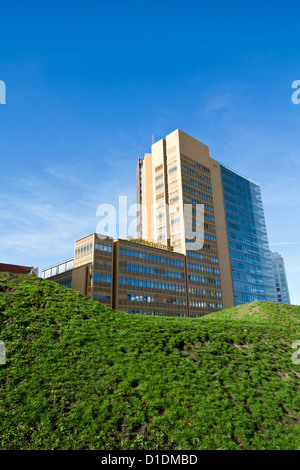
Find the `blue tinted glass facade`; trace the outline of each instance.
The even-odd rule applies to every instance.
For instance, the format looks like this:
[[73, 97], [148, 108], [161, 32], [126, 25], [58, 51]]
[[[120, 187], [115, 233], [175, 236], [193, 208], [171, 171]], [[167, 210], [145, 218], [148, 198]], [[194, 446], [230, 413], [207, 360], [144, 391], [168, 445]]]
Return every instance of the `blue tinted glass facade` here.
[[259, 185], [241, 176], [221, 164], [221, 171], [228, 239], [230, 257], [235, 301], [235, 305], [238, 305], [258, 300], [276, 302], [275, 287], [262, 203], [260, 187]]
[[287, 279], [285, 270], [284, 261], [281, 255], [276, 252], [271, 252], [271, 258], [273, 266], [273, 272], [276, 292], [277, 302], [282, 303], [290, 304], [290, 300]]

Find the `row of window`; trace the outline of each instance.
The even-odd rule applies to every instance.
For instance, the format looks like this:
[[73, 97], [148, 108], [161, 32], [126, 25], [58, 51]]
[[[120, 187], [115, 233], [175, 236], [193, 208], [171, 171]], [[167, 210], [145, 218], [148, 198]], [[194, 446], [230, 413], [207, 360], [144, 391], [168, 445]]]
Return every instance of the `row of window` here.
[[144, 288], [150, 289], [169, 290], [169, 291], [185, 293], [185, 286], [180, 284], [173, 284], [166, 282], [152, 281], [144, 279], [132, 278], [125, 277], [121, 276], [119, 276], [119, 286], [128, 286]]
[[96, 300], [100, 301], [101, 302], [109, 302], [111, 301], [111, 297], [110, 296], [102, 295], [95, 295], [97, 294], [93, 295], [93, 299]]
[[[203, 179], [208, 182], [211, 182], [210, 178], [205, 176], [200, 175], [195, 171], [183, 165], [182, 164], [181, 169], [188, 173]], [[210, 170], [205, 170], [203, 166], [202, 168], [199, 168], [203, 171], [207, 171], [208, 172]]]
[[111, 253], [112, 251], [112, 246], [111, 244], [101, 243], [95, 243], [95, 249], [98, 251], [106, 252]]
[[107, 284], [111, 284], [111, 275], [109, 274], [99, 272], [95, 272], [94, 275], [94, 282], [102, 282]]
[[280, 282], [278, 277], [275, 277], [275, 282], [277, 283], [281, 282], [280, 283], [284, 285], [286, 284], [286, 281], [284, 277], [280, 277]]
[[[256, 226], [253, 218], [250, 220], [248, 215], [244, 216], [247, 218], [243, 219], [242, 217], [242, 214], [240, 212], [238, 216], [236, 216], [227, 211], [226, 212], [226, 219], [231, 220], [233, 220], [239, 223], [240, 226], [243, 226], [247, 228], [253, 229], [254, 231], [256, 230]], [[232, 206], [229, 207], [229, 206], [225, 204], [226, 209], [231, 210], [233, 210], [231, 208]]]
[[252, 247], [238, 243], [230, 241], [229, 242], [229, 246], [230, 250], [233, 249], [237, 250], [241, 252], [242, 252], [259, 256], [259, 249], [254, 247]]
[[169, 174], [171, 174], [177, 171], [177, 166], [173, 167], [173, 168], [169, 170]]
[[193, 274], [189, 274], [188, 277], [188, 281], [200, 283], [205, 284], [205, 282], [209, 285], [220, 286], [221, 284], [219, 279], [215, 279], [209, 278], [206, 279], [202, 276], [197, 275]]
[[235, 231], [246, 235], [249, 236], [249, 235], [255, 238], [257, 238], [257, 232], [255, 229], [247, 227], [248, 228], [245, 228], [236, 224], [227, 221], [227, 225], [228, 229], [235, 230]]
[[257, 286], [255, 285], [242, 283], [237, 281], [233, 281], [234, 287], [234, 291], [247, 293], [258, 294], [262, 295], [263, 297], [265, 294], [265, 289], [262, 287]]
[[242, 242], [243, 244], [247, 244], [253, 246], [258, 247], [259, 245], [257, 241], [256, 235], [252, 238], [238, 234], [234, 233], [235, 232], [228, 231], [228, 233], [229, 239], [234, 240], [236, 240]]
[[72, 286], [72, 280], [70, 279], [67, 280], [58, 282], [58, 284], [62, 285], [63, 286], [71, 288]]
[[210, 170], [202, 165], [198, 163], [195, 163], [197, 168], [204, 172], [208, 173], [209, 174], [210, 174]]
[[248, 303], [256, 301], [264, 301], [265, 299], [265, 295], [251, 294], [247, 293], [237, 292], [235, 294], [235, 304], [238, 305], [245, 303]]
[[201, 239], [203, 239], [203, 235], [204, 235], [204, 240], [207, 240], [212, 242], [216, 242], [216, 237], [212, 235], [205, 233], [204, 234], [202, 232], [196, 231], [191, 230], [193, 229], [185, 228], [185, 234], [190, 233], [192, 235], [199, 237]]
[[53, 276], [64, 273], [65, 272], [73, 269], [74, 265], [74, 261], [73, 260], [69, 260], [69, 261], [61, 263], [57, 265], [47, 269], [43, 270], [42, 275], [43, 278], [46, 279], [52, 276]]
[[169, 258], [158, 255], [144, 253], [130, 249], [122, 248], [120, 246], [119, 253], [119, 254], [127, 256], [131, 256], [136, 258], [163, 263], [180, 267], [184, 267], [184, 262], [183, 260], [179, 260], [175, 258]]
[[250, 212], [251, 216], [252, 214], [253, 208], [253, 204], [251, 200], [246, 204], [242, 203], [242, 202], [235, 198], [231, 198], [231, 197], [225, 194], [224, 196], [224, 200], [232, 204], [237, 207], [245, 210]]
[[129, 271], [142, 273], [147, 274], [149, 274], [157, 276], [168, 277], [176, 279], [184, 280], [184, 276], [183, 272], [164, 270], [160, 270], [162, 269], [143, 265], [136, 265], [128, 263], [127, 266], [119, 266], [120, 271]]
[[[249, 189], [245, 190], [246, 189], [239, 190], [235, 190], [228, 188], [225, 184], [224, 186], [224, 192], [232, 195], [236, 197], [235, 198], [245, 202], [250, 202], [252, 199], [251, 193]], [[256, 195], [256, 197], [255, 199], [259, 202], [256, 202], [256, 204], [260, 204], [260, 201]]]
[[189, 294], [194, 295], [199, 295], [202, 297], [211, 297], [222, 298], [222, 294], [221, 291], [217, 290], [213, 290], [205, 289], [201, 287], [195, 287], [191, 286], [193, 287], [189, 287]]
[[214, 268], [209, 266], [206, 266], [198, 264], [188, 262], [187, 265], [188, 268], [200, 271], [203, 271], [207, 273], [218, 274], [219, 274], [219, 270], [218, 268]]
[[201, 252], [197, 251], [192, 251], [188, 250], [186, 253], [188, 257], [200, 260], [203, 260], [204, 258], [204, 261], [209, 263], [210, 262], [218, 264], [218, 259], [217, 257], [203, 258], [203, 254]]
[[194, 300], [189, 301], [190, 307], [196, 308], [207, 309], [222, 310], [222, 303], [206, 302], [205, 302]]
[[[146, 315], [159, 316], [168, 316], [168, 315], [165, 311], [143, 310], [138, 310], [132, 309], [134, 310], [127, 310], [127, 313], [132, 314]], [[179, 313], [175, 316], [180, 317], [186, 317], [186, 314], [184, 313]]]
[[212, 192], [212, 191], [211, 187], [205, 185], [192, 179], [191, 177], [189, 180], [191, 184], [193, 184], [199, 187], [200, 187], [208, 192]]
[[75, 252], [76, 256], [78, 256], [86, 253], [92, 250], [93, 248], [93, 244], [91, 243], [92, 244], [85, 245], [79, 248], [77, 248]]
[[210, 201], [213, 202], [213, 201], [212, 197], [198, 191], [194, 189], [187, 186], [183, 185], [183, 190], [185, 190], [197, 196]]
[[232, 269], [236, 269], [241, 271], [257, 275], [262, 275], [262, 271], [260, 267], [256, 266], [252, 266], [251, 264], [244, 263], [240, 263], [232, 260], [231, 263]]
[[[194, 204], [202, 204], [202, 202], [200, 202], [187, 196], [183, 196], [184, 203], [185, 202], [186, 202]], [[213, 206], [212, 206], [205, 204], [204, 203], [204, 208], [208, 210], [209, 211], [213, 212]]]
[[94, 268], [97, 270], [111, 270], [112, 266], [110, 263], [106, 264], [94, 263]]
[[[95, 248], [98, 252], [99, 251], [111, 253], [112, 252], [112, 248], [111, 244], [101, 243], [95, 243]], [[76, 256], [79, 256], [83, 254], [87, 253], [93, 249], [93, 244], [91, 243], [92, 244], [85, 245], [79, 248], [77, 248], [75, 252]]]
[[[251, 213], [249, 208], [248, 207], [248, 211], [243, 210], [239, 207], [238, 206], [237, 208], [238, 204], [235, 204], [235, 205], [225, 202], [224, 203], [226, 211], [228, 210], [237, 214], [240, 216], [244, 217], [246, 219], [251, 220], [254, 224], [254, 216], [252, 212]], [[227, 217], [227, 212], [226, 215]], [[255, 228], [255, 225], [254, 226]]]
[[253, 275], [246, 273], [234, 271], [232, 273], [232, 277], [233, 279], [247, 282], [251, 284], [258, 284], [263, 285], [264, 283], [264, 281], [262, 277], [257, 275]]
[[188, 257], [192, 257], [200, 260], [203, 260], [203, 254], [199, 252], [195, 251], [190, 251], [189, 249], [186, 253]]
[[237, 186], [242, 189], [242, 188], [246, 187], [247, 188], [249, 187], [250, 183], [245, 177], [240, 176], [236, 173], [229, 170], [222, 166], [221, 165], [222, 178], [224, 174], [225, 176], [230, 179], [227, 181], [234, 181]]
[[[135, 294], [137, 293], [127, 293], [127, 300], [128, 302], [147, 303], [155, 303], [155, 298], [154, 296]], [[186, 300], [181, 298], [178, 298], [174, 299], [168, 299], [166, 300], [166, 304], [172, 306], [170, 305], [181, 306], [186, 306]], [[159, 301], [161, 301], [160, 298]]]
[[241, 260], [253, 265], [255, 265], [261, 267], [261, 262], [259, 257], [258, 256], [254, 257], [244, 253], [236, 252], [231, 250], [230, 253], [231, 260], [232, 259]]

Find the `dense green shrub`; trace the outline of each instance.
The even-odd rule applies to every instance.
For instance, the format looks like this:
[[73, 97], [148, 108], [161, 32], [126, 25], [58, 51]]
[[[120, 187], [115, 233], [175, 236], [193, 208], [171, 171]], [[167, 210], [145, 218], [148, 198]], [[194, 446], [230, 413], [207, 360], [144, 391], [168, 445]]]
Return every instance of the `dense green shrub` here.
[[292, 362], [292, 342], [300, 338], [300, 307], [259, 302], [208, 315], [199, 319], [144, 317], [117, 312], [84, 297], [76, 292], [49, 281], [20, 275], [0, 274], [0, 339], [6, 343], [6, 365], [0, 365], [0, 449], [146, 449], [150, 450], [229, 449], [300, 449], [300, 366]]

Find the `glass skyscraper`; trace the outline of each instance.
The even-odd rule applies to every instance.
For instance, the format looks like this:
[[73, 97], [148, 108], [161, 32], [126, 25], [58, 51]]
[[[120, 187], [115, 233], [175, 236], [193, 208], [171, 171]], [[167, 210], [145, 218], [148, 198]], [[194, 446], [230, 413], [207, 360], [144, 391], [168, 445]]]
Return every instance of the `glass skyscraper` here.
[[261, 196], [260, 185], [242, 176], [221, 164], [221, 172], [229, 250], [234, 293], [235, 305], [246, 303], [258, 300], [275, 302], [277, 301], [270, 253]]
[[277, 302], [282, 303], [290, 304], [290, 300], [288, 286], [283, 257], [277, 252], [271, 252], [271, 257], [273, 266], [273, 270], [275, 285], [276, 290]]

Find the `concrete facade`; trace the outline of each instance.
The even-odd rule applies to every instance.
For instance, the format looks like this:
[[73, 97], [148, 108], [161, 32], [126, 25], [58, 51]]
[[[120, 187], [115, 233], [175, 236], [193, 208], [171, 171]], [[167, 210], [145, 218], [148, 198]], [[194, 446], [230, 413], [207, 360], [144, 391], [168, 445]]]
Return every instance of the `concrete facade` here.
[[[219, 163], [209, 156], [209, 147], [177, 129], [165, 138], [152, 145], [152, 153], [139, 162], [139, 169], [142, 174], [151, 172], [148, 166], [152, 167], [152, 180], [141, 179], [140, 184], [141, 199], [148, 216], [147, 228], [143, 226], [143, 238], [156, 242], [164, 243], [173, 247], [175, 252], [181, 253], [187, 256], [187, 274], [189, 282], [190, 308], [197, 310], [199, 305], [205, 304], [208, 312], [213, 311], [212, 300], [220, 299], [217, 303], [226, 308], [234, 305], [234, 300], [226, 226], [220, 167]], [[195, 233], [200, 241], [204, 231], [203, 247], [199, 246], [199, 250], [186, 241], [186, 237], [192, 238]], [[204, 221], [196, 211], [196, 205], [204, 204]], [[185, 211], [186, 205], [193, 205], [194, 209], [190, 219]]]

